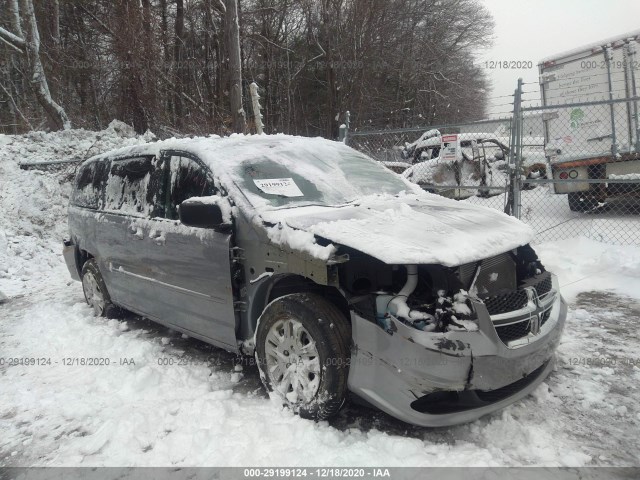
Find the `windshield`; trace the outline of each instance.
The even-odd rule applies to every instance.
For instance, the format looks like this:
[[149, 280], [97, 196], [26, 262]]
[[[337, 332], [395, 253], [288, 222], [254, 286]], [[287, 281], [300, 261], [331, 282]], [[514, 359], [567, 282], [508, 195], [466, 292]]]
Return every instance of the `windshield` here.
[[351, 202], [364, 196], [375, 194], [397, 194], [408, 189], [407, 185], [395, 174], [367, 156], [336, 142], [314, 142], [308, 146], [301, 142], [291, 146], [271, 149], [256, 157], [242, 162], [235, 166], [234, 180], [255, 208], [271, 208], [310, 205], [336, 206]]

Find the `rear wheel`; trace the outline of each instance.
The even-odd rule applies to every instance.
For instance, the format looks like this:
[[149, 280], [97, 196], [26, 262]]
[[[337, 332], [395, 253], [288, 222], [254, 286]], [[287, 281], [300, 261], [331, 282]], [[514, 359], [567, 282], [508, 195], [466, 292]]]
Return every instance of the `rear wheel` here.
[[82, 283], [84, 296], [87, 304], [93, 308], [95, 316], [108, 316], [115, 308], [111, 301], [110, 297], [103, 279], [98, 268], [97, 263], [94, 259], [90, 259], [83, 265], [82, 272]]
[[278, 397], [282, 402], [303, 417], [321, 420], [329, 418], [338, 412], [346, 397], [351, 328], [343, 313], [335, 306], [318, 295], [301, 293], [288, 295], [273, 302], [267, 307], [260, 318], [256, 336], [256, 354], [262, 380], [268, 391]]
[[581, 212], [590, 211], [598, 206], [598, 202], [596, 198], [587, 195], [582, 192], [573, 192], [568, 194], [568, 200], [569, 206], [571, 211]]

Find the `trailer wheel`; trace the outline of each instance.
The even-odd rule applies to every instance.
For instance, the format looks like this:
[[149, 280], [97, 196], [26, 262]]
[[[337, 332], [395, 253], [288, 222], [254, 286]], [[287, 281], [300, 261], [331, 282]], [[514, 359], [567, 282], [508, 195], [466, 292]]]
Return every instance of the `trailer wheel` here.
[[568, 194], [568, 199], [569, 207], [571, 211], [580, 212], [584, 212], [592, 210], [598, 206], [598, 202], [596, 198], [588, 196], [581, 192], [573, 192]]

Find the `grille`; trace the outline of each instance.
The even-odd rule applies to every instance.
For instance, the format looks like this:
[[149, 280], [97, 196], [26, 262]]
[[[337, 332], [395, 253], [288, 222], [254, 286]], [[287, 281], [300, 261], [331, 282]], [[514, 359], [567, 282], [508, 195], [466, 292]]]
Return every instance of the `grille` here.
[[499, 294], [485, 298], [484, 302], [490, 315], [495, 315], [510, 312], [525, 307], [528, 300], [524, 287], [533, 286], [540, 297], [550, 292], [552, 288], [552, 280], [549, 271], [524, 282], [519, 290]]
[[483, 300], [490, 316], [509, 312], [523, 308], [527, 305], [528, 299], [526, 292], [523, 289], [489, 297]]
[[503, 326], [496, 326], [496, 331], [500, 339], [505, 343], [521, 338], [525, 336], [529, 333], [529, 319], [516, 323]]
[[542, 296], [547, 293], [552, 289], [552, 281], [551, 276], [547, 271], [547, 273], [544, 278], [535, 285], [535, 288], [537, 292], [538, 296]]
[[527, 287], [533, 287], [536, 289], [538, 296], [542, 296], [548, 293], [552, 288], [552, 280], [551, 275], [548, 271], [543, 273], [535, 276], [525, 280], [521, 282], [519, 288], [523, 289]]
[[[496, 315], [513, 311], [523, 308], [527, 305], [528, 301], [527, 292], [523, 289], [513, 291], [492, 296], [483, 300], [490, 315]], [[502, 326], [498, 325], [495, 326], [499, 338], [505, 343], [524, 337], [530, 332], [530, 324], [528, 319], [520, 322]], [[528, 280], [522, 284], [522, 288], [529, 286], [533, 286], [540, 297], [550, 292], [552, 288], [552, 281], [550, 273], [546, 272]], [[550, 309], [540, 315], [540, 326], [544, 325], [549, 318], [551, 312]]]
[[551, 311], [550, 309], [546, 311], [541, 315], [540, 326], [541, 324], [541, 326], [545, 324], [548, 319], [550, 318]]

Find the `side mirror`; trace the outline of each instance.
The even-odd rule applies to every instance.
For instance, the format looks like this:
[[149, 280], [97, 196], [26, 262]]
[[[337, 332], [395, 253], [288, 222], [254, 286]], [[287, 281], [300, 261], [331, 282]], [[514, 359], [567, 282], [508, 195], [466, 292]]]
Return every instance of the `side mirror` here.
[[187, 226], [202, 228], [208, 228], [219, 229], [228, 225], [224, 223], [221, 207], [215, 203], [205, 203], [200, 200], [186, 200], [179, 205], [178, 210], [180, 222]]

